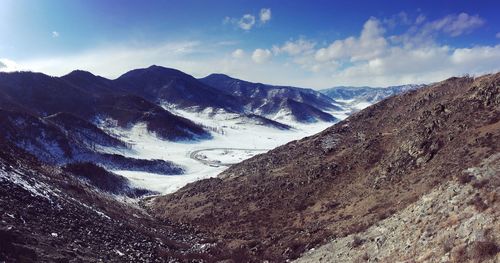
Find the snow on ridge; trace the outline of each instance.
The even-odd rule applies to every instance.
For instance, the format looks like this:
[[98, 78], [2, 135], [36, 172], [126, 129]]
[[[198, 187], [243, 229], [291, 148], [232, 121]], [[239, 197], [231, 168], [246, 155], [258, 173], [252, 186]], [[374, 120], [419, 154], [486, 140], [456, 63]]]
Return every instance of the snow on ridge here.
[[0, 171], [0, 181], [8, 181], [21, 187], [29, 192], [34, 196], [38, 196], [48, 200], [48, 201], [52, 203], [51, 195], [54, 196], [60, 196], [56, 192], [52, 190], [49, 186], [42, 182], [36, 181], [29, 181], [24, 178], [25, 177], [24, 173], [18, 170], [11, 167], [12, 171], [6, 172], [3, 167]]

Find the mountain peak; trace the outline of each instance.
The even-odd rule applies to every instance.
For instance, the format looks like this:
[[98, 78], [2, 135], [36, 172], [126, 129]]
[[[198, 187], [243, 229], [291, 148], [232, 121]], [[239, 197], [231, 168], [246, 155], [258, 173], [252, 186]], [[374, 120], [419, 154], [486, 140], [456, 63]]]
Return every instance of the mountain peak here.
[[211, 79], [226, 80], [236, 80], [236, 79], [228, 75], [221, 73], [213, 73], [201, 79]]
[[160, 75], [165, 77], [172, 76], [178, 76], [189, 77], [193, 77], [183, 72], [176, 69], [155, 65], [152, 65], [146, 68], [142, 68], [131, 70], [125, 73], [117, 79], [132, 78], [141, 77], [145, 75]]
[[71, 77], [88, 78], [94, 78], [97, 76], [92, 73], [88, 71], [82, 70], [74, 70], [64, 76], [63, 77], [63, 78], [67, 77]]

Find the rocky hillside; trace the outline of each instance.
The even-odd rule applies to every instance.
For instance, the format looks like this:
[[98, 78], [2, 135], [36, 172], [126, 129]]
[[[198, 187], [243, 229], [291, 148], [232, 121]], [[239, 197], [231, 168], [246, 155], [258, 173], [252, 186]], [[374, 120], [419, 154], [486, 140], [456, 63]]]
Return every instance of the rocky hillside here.
[[500, 248], [499, 244], [500, 236], [499, 222], [500, 214], [500, 154], [497, 153], [486, 159], [477, 167], [472, 167], [464, 171], [457, 180], [451, 180], [434, 189], [409, 206], [386, 219], [380, 221], [364, 231], [335, 239], [327, 244], [309, 252], [296, 262], [364, 262], [368, 261], [391, 262], [498, 262], [500, 258]]
[[[495, 171], [500, 150], [500, 73], [475, 78], [452, 78], [434, 85], [389, 98], [360, 112], [316, 135], [292, 142], [233, 166], [216, 178], [195, 182], [170, 195], [153, 199], [149, 205], [151, 211], [159, 218], [194, 226], [207, 234], [224, 241], [230, 248], [240, 251], [246, 260], [279, 262], [300, 257], [304, 252], [333, 240], [320, 250], [323, 254], [311, 255], [311, 262], [324, 257], [333, 245], [336, 254], [324, 258], [334, 262], [343, 262], [351, 260], [374, 261], [385, 259], [389, 262], [416, 254], [425, 253], [429, 257], [411, 258], [422, 262], [437, 257], [458, 257], [466, 261], [480, 259], [493, 261], [498, 249], [498, 220], [494, 211], [498, 209], [497, 187], [499, 173]], [[457, 191], [457, 200], [467, 200], [467, 204], [448, 204], [443, 200], [458, 183], [462, 188], [471, 189], [476, 185], [481, 190]], [[456, 228], [457, 236], [440, 249], [433, 246], [443, 239], [438, 229]], [[404, 229], [408, 231], [384, 236], [387, 246], [374, 235], [382, 229]], [[493, 171], [490, 175], [470, 174], [478, 169]], [[411, 209], [425, 209], [430, 204], [436, 206], [420, 213]], [[447, 212], [450, 206], [464, 211]], [[411, 232], [414, 228], [424, 232], [419, 235]], [[478, 211], [484, 212], [478, 218], [473, 215]], [[420, 220], [411, 216], [410, 212], [419, 216]], [[436, 222], [449, 225], [439, 227]], [[396, 244], [400, 238], [405, 244]], [[414, 224], [407, 223], [411, 217]], [[345, 253], [354, 255], [350, 259]], [[345, 248], [347, 242], [351, 247]]]
[[193, 230], [185, 226], [172, 223], [168, 221], [156, 221], [135, 204], [117, 200], [115, 196], [110, 195], [95, 188], [93, 184], [76, 176], [82, 170], [77, 167], [71, 167], [65, 170], [44, 166], [28, 154], [4, 141], [0, 141], [0, 261], [5, 262], [188, 262], [212, 262], [219, 258], [236, 259], [235, 255], [226, 254], [222, 247], [201, 234], [195, 234]]

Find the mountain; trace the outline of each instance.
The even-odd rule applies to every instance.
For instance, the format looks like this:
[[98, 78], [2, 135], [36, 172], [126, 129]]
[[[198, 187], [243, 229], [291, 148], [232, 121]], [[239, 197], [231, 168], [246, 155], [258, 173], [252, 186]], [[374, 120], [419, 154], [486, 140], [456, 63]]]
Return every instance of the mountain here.
[[140, 197], [146, 195], [159, 194], [148, 190], [131, 187], [128, 179], [122, 176], [113, 173], [93, 163], [85, 163], [72, 163], [67, 165], [62, 168], [63, 171], [73, 174], [77, 178], [81, 179], [82, 181], [87, 182], [98, 190], [115, 195], [122, 195], [134, 198]]
[[[41, 116], [46, 116], [61, 112], [66, 112], [75, 114], [84, 118], [91, 118], [93, 107], [96, 103], [98, 96], [87, 92], [56, 77], [52, 77], [41, 73], [25, 72], [13, 72], [11, 73], [0, 73], [0, 95], [6, 96], [14, 104], [21, 105], [31, 113]], [[0, 108], [10, 110], [7, 105], [1, 104]]]
[[320, 92], [333, 99], [334, 100], [345, 101], [353, 100], [349, 103], [353, 104], [355, 103], [366, 102], [372, 104], [380, 101], [388, 97], [411, 90], [420, 88], [426, 85], [416, 84], [408, 84], [410, 85], [390, 86], [385, 88], [369, 87], [359, 87], [341, 86], [322, 90], [318, 91]]
[[163, 174], [181, 174], [184, 170], [170, 162], [159, 160], [143, 160], [126, 157], [116, 154], [102, 153], [96, 149], [103, 147], [112, 147], [116, 149], [126, 149], [127, 144], [107, 134], [92, 124], [69, 114], [58, 114], [44, 118], [40, 118], [26, 113], [0, 110], [0, 138], [11, 143], [38, 158], [41, 162], [51, 165], [64, 165], [79, 162], [91, 162], [99, 164], [109, 169], [141, 171]]
[[284, 112], [288, 113], [293, 120], [301, 122], [311, 122], [319, 120], [324, 121], [333, 121], [336, 119], [325, 111], [340, 110], [342, 109], [330, 98], [314, 90], [285, 86], [276, 86], [249, 82], [233, 78], [223, 74], [212, 74], [204, 78], [200, 79], [200, 81], [222, 92], [226, 92], [240, 99], [247, 111], [273, 119], [278, 120], [275, 116], [281, 117]]
[[281, 130], [288, 130], [292, 129], [292, 127], [288, 125], [275, 121], [266, 118], [258, 115], [252, 114], [249, 114], [245, 115], [241, 115], [237, 117], [233, 118], [239, 121], [238, 123], [241, 124], [246, 124], [250, 123], [255, 125], [259, 125], [268, 127], [272, 127]]
[[161, 138], [174, 141], [183, 140], [209, 139], [211, 136], [203, 127], [185, 118], [173, 114], [164, 108], [141, 97], [134, 95], [128, 94], [124, 95], [106, 96], [99, 101], [100, 106], [96, 111], [95, 118], [99, 120], [110, 118], [115, 121], [118, 126], [124, 128], [129, 128], [133, 125], [139, 123], [146, 123], [147, 130], [154, 133]]
[[114, 85], [113, 81], [103, 77], [97, 76], [87, 71], [79, 70], [74, 70], [68, 74], [61, 77], [61, 79], [73, 85], [78, 87], [84, 91], [93, 94], [126, 94], [126, 91]]
[[359, 262], [371, 260], [383, 262], [442, 259], [494, 262], [498, 251], [500, 204], [498, 197], [500, 189], [500, 73], [474, 78], [452, 78], [436, 84], [390, 97], [353, 115], [318, 134], [285, 145], [232, 166], [217, 177], [192, 183], [172, 194], [154, 198], [148, 206], [157, 217], [192, 226], [239, 251], [243, 261], [262, 262], [282, 262], [300, 257], [306, 251], [317, 248], [319, 252], [309, 251], [301, 260], [308, 262]]
[[215, 90], [189, 75], [178, 70], [157, 66], [153, 66], [146, 68], [133, 70], [124, 74], [114, 81], [114, 85], [125, 90], [130, 93], [137, 95], [154, 102], [161, 104], [172, 104], [182, 108], [190, 108], [200, 110], [208, 108], [217, 109], [224, 109], [230, 112], [241, 112], [242, 108], [235, 98], [226, 93]]
[[93, 124], [72, 114], [68, 113], [56, 113], [58, 114], [51, 115], [44, 118], [43, 119], [61, 128], [61, 130], [64, 130], [66, 134], [70, 134], [76, 138], [77, 140], [95, 148], [95, 146], [107, 147], [126, 148], [127, 146], [124, 142], [106, 133]]
[[97, 119], [108, 118], [114, 118], [120, 127], [127, 128], [140, 122], [146, 123], [149, 130], [161, 137], [168, 140], [186, 140], [210, 137], [209, 133], [201, 127], [186, 119], [172, 114], [161, 107], [141, 97], [129, 94], [115, 87], [112, 81], [81, 71], [75, 71], [61, 78], [51, 77], [40, 73], [24, 72], [0, 73], [0, 101], [5, 103], [0, 104], [0, 109], [24, 112], [37, 116], [43, 117], [60, 113], [66, 113], [74, 115], [87, 121], [93, 122]]

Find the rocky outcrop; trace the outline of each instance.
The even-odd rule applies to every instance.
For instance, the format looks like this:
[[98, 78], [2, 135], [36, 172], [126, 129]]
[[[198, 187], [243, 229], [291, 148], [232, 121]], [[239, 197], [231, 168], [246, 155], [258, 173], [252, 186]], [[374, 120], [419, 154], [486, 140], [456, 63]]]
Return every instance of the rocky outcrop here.
[[344, 237], [335, 239], [316, 249], [312, 249], [295, 262], [300, 263], [313, 262], [462, 262], [498, 262], [500, 258], [500, 228], [498, 228], [500, 215], [500, 155], [498, 153], [484, 160], [479, 166], [465, 170], [453, 180], [446, 182], [422, 197], [414, 203], [386, 219], [380, 221], [364, 231]]

